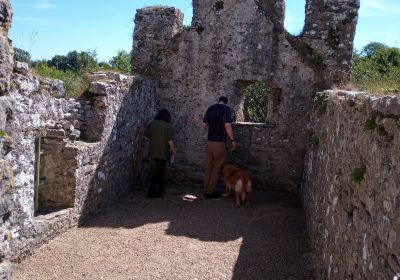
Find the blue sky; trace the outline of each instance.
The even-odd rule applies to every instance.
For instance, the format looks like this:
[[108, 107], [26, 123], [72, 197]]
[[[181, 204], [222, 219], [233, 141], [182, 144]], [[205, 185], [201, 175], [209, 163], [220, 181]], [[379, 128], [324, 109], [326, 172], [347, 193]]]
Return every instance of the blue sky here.
[[[72, 50], [96, 50], [100, 60], [108, 60], [115, 55], [118, 50], [125, 50], [130, 51], [132, 43], [132, 36], [134, 24], [133, 20], [136, 9], [157, 4], [177, 7], [185, 13], [185, 24], [190, 24], [192, 13], [191, 0], [56, 0], [11, 0], [14, 12], [13, 23], [9, 34], [14, 46], [21, 48], [30, 52], [33, 59], [50, 58], [57, 54], [64, 54]], [[395, 47], [400, 47], [400, 0], [361, 0], [361, 7], [355, 42], [356, 49], [360, 49], [369, 42], [374, 41], [382, 42]], [[289, 32], [295, 34], [300, 32], [304, 22], [304, 10], [305, 0], [286, 0], [286, 18], [285, 25]]]

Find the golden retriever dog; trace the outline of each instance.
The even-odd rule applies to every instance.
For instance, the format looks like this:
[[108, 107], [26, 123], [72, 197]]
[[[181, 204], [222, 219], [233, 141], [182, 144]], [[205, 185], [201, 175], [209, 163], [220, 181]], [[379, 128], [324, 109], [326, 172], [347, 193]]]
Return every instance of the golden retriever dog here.
[[248, 173], [232, 165], [225, 164], [222, 171], [226, 187], [226, 192], [222, 196], [227, 197], [231, 195], [232, 190], [234, 191], [236, 198], [236, 202], [237, 206], [241, 206], [242, 203], [245, 203], [246, 205], [250, 205], [250, 195], [252, 188], [252, 184]]

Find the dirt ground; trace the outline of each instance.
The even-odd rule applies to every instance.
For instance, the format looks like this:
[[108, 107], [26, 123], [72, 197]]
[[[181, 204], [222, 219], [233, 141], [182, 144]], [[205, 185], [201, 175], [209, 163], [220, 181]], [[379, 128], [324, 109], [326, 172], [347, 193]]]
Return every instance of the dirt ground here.
[[201, 199], [195, 202], [182, 201], [184, 190], [170, 188], [163, 199], [146, 199], [142, 192], [137, 192], [122, 200], [112, 208], [90, 220], [80, 227], [72, 229], [43, 246], [35, 255], [27, 259], [17, 267], [12, 279], [36, 280], [55, 279], [101, 279], [105, 280], [148, 279], [225, 279], [244, 280], [313, 279], [313, 274], [305, 228], [305, 220], [297, 198], [286, 194], [274, 193], [257, 190], [253, 193], [253, 205], [249, 208], [236, 208], [233, 197], [216, 200], [207, 200]]

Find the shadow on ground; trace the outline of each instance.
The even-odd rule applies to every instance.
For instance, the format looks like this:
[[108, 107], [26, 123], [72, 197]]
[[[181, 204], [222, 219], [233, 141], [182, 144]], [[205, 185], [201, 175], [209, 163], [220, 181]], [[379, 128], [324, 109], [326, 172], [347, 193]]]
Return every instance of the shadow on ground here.
[[[236, 280], [255, 279], [312, 279], [312, 268], [305, 225], [305, 220], [298, 197], [288, 194], [257, 190], [253, 195], [253, 205], [249, 208], [239, 208], [235, 206], [233, 199], [209, 200], [201, 199], [195, 202], [188, 202], [181, 199], [186, 191], [177, 188], [173, 189], [169, 188], [165, 197], [161, 199], [147, 199], [142, 192], [137, 191], [113, 206], [111, 210], [91, 219], [82, 225], [83, 228], [135, 228], [154, 223], [169, 222], [165, 235], [182, 236], [206, 242], [227, 242], [242, 238], [242, 243], [238, 257], [232, 273], [232, 279]], [[210, 270], [217, 269], [210, 266]]]

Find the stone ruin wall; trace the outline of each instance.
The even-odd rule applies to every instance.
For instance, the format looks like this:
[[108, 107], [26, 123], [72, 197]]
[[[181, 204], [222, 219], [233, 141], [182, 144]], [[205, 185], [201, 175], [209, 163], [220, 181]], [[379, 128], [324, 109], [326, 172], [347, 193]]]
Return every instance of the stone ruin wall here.
[[8, 31], [11, 25], [12, 17], [13, 12], [10, 4], [9, 0], [1, 0], [0, 3], [0, 96], [8, 92], [10, 88], [10, 76], [12, 72], [13, 66], [13, 59], [12, 57], [13, 53], [13, 49], [11, 45], [11, 41], [8, 37]]
[[308, 223], [308, 230], [315, 256], [317, 279], [392, 279], [400, 270], [400, 143], [400, 97], [376, 97], [361, 93], [334, 91], [327, 91], [320, 94], [313, 111], [311, 125], [312, 134], [308, 149], [302, 189], [303, 201]]
[[[356, 93], [326, 92], [314, 102], [314, 91], [342, 81], [348, 73], [359, 1], [332, 1], [324, 6], [320, 0], [307, 1], [305, 29], [299, 37], [292, 37], [282, 27], [284, 10], [282, 1], [194, 1], [194, 16], [191, 28], [182, 28], [182, 13], [172, 8], [148, 8], [139, 10], [136, 19], [134, 54], [135, 71], [147, 78], [125, 78], [117, 75], [105, 77], [106, 81], [91, 82], [89, 99], [76, 100], [50, 97], [50, 95], [63, 95], [61, 86], [56, 82], [31, 76], [23, 71], [11, 75], [13, 88], [9, 95], [0, 97], [0, 130], [6, 132], [0, 140], [0, 236], [7, 237], [0, 240], [0, 279], [6, 279], [8, 261], [16, 261], [53, 236], [78, 223], [80, 219], [103, 208], [129, 190], [133, 175], [139, 175], [142, 150], [141, 127], [154, 117], [155, 110], [164, 107], [172, 111], [177, 134], [179, 163], [201, 168], [206, 134], [200, 127], [204, 111], [221, 95], [228, 95], [235, 110], [239, 111], [243, 101], [241, 87], [248, 82], [261, 81], [280, 94], [271, 97], [273, 106], [268, 125], [234, 124], [234, 130], [242, 146], [232, 160], [253, 172], [260, 183], [271, 189], [297, 191], [303, 175], [302, 196], [307, 218], [309, 234], [314, 251], [318, 279], [389, 279], [400, 270], [399, 171], [396, 165], [398, 161], [400, 102], [395, 97], [375, 98]], [[45, 151], [42, 169], [46, 179], [72, 175], [75, 185], [73, 207], [42, 217], [33, 216], [34, 144], [38, 129], [46, 126]], [[351, 174], [357, 167], [365, 171], [363, 180], [356, 184]], [[5, 74], [10, 73], [10, 58], [0, 64]], [[1, 12], [11, 16], [6, 1], [1, 0]], [[376, 126], [366, 131], [365, 126], [374, 114]], [[60, 171], [64, 163], [71, 172], [64, 174]], [[74, 183], [66, 181], [67, 188]], [[60, 157], [53, 157], [55, 150]], [[2, 24], [3, 31], [9, 26]], [[305, 169], [303, 159], [306, 152]]]
[[[194, 13], [191, 27], [183, 27], [181, 12], [173, 8], [151, 7], [138, 10], [135, 19], [133, 54], [132, 60], [135, 72], [152, 77], [157, 81], [157, 107], [170, 109], [177, 134], [176, 140], [178, 147], [177, 159], [179, 164], [192, 167], [196, 171], [203, 166], [206, 131], [201, 127], [204, 114], [208, 106], [213, 105], [222, 94], [231, 98], [230, 106], [240, 114], [244, 99], [243, 86], [255, 81], [264, 82], [273, 92], [269, 98], [273, 106], [268, 120], [271, 125], [253, 137], [245, 126], [237, 125], [235, 130], [242, 144], [242, 154], [250, 158], [236, 158], [235, 162], [241, 163], [243, 167], [256, 171], [253, 175], [259, 182], [256, 187], [298, 192], [303, 170], [305, 149], [308, 135], [307, 124], [312, 98], [316, 91], [346, 78], [351, 61], [352, 43], [357, 17], [358, 1], [331, 1], [335, 9], [323, 6], [321, 1], [308, 2], [307, 17], [316, 17], [314, 25], [307, 24], [302, 36], [294, 37], [286, 32], [283, 27], [284, 11], [284, 1], [232, 1], [197, 0], [193, 2]], [[331, 37], [325, 39], [325, 29], [335, 31], [335, 46], [330, 45]], [[325, 57], [319, 53], [329, 48], [333, 50]], [[328, 72], [337, 73], [331, 79], [325, 80]], [[321, 10], [319, 16], [310, 12], [317, 7]], [[326, 22], [322, 20], [324, 14], [330, 14]], [[317, 37], [315, 29], [321, 33], [321, 38]], [[253, 163], [260, 163], [255, 169]]]
[[[43, 86], [43, 79], [28, 75], [14, 73], [12, 80], [15, 87], [8, 96], [1, 97], [1, 130], [7, 134], [1, 138], [2, 149], [1, 168], [0, 174], [2, 179], [0, 207], [0, 235], [7, 238], [1, 239], [0, 245], [1, 251], [0, 260], [16, 262], [49, 239], [82, 221], [86, 216], [106, 207], [130, 191], [133, 186], [136, 164], [140, 164], [143, 145], [141, 128], [155, 116], [154, 87], [151, 82], [140, 78], [125, 77], [121, 75], [110, 77], [105, 81], [91, 82], [89, 90], [89, 99], [76, 100], [72, 99], [53, 98]], [[46, 215], [34, 216], [34, 188], [35, 140], [40, 129], [47, 132], [42, 139], [41, 180], [39, 201], [43, 208], [59, 208], [63, 210]], [[93, 118], [93, 114], [99, 116], [97, 120]], [[123, 81], [114, 79], [123, 77]]]
[[[89, 215], [105, 208], [130, 191], [141, 179], [138, 169], [141, 161], [143, 147], [142, 128], [154, 117], [155, 111], [154, 86], [152, 80], [110, 73], [92, 75], [87, 96], [77, 99], [55, 98], [65, 94], [62, 82], [32, 76], [26, 64], [22, 63], [15, 63], [14, 71], [11, 75], [11, 89], [8, 94], [0, 97], [0, 238], [0, 279], [8, 279], [12, 263], [20, 260], [50, 239], [71, 227], [80, 223]], [[38, 157], [36, 148], [39, 134], [43, 135], [41, 140], [39, 204], [44, 212], [34, 212], [34, 197], [35, 163]]]

